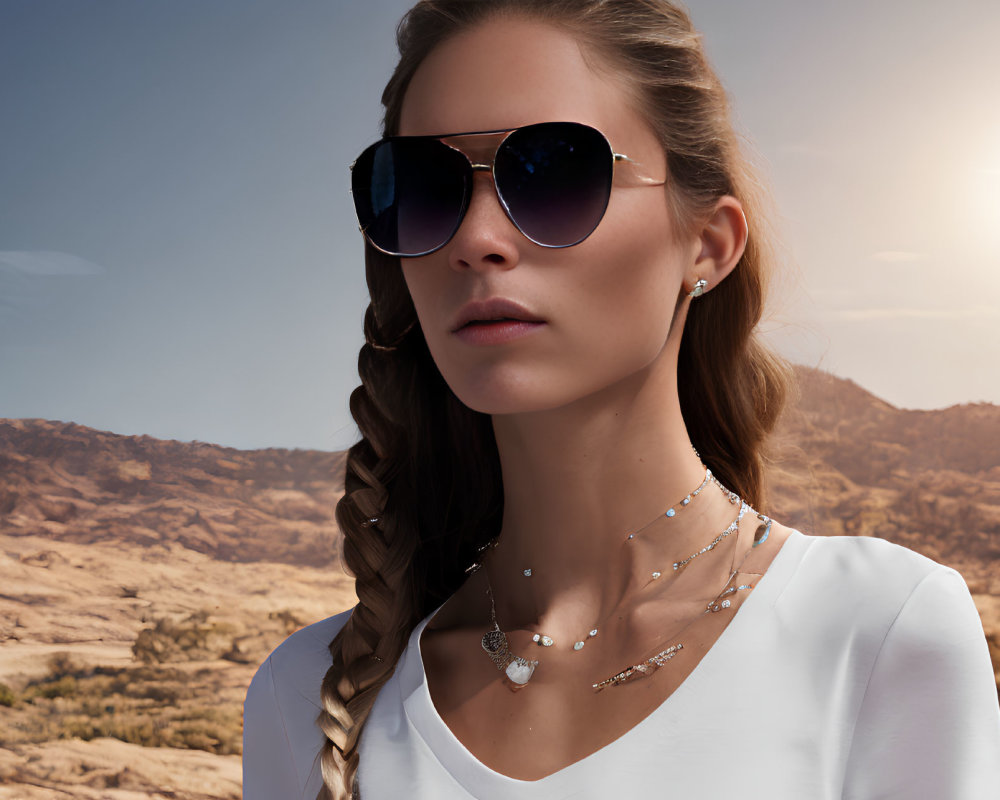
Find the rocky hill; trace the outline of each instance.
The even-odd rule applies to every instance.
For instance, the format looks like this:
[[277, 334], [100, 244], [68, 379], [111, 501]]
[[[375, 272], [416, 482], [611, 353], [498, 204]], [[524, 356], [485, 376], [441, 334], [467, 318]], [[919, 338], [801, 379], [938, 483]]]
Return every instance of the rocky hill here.
[[174, 543], [217, 559], [242, 562], [269, 561], [293, 564], [325, 565], [338, 559], [337, 534], [333, 511], [342, 490], [345, 453], [274, 449], [243, 451], [200, 442], [163, 441], [146, 436], [122, 436], [69, 423], [30, 419], [0, 420], [0, 534], [43, 534], [53, 542], [96, 543], [137, 543], [149, 546]]
[[989, 404], [968, 404], [930, 411], [897, 409], [850, 382], [817, 370], [797, 369], [799, 396], [789, 406], [780, 423], [774, 446], [779, 459], [774, 468], [772, 497], [775, 516], [807, 533], [876, 536], [897, 542], [962, 571], [974, 592], [1000, 595], [1000, 439], [1000, 407]]
[[16, 418], [0, 421], [0, 800], [31, 800], [64, 796], [118, 800], [161, 797], [195, 800], [240, 797], [241, 702], [257, 664], [288, 634], [305, 624], [348, 608], [354, 603], [352, 583], [340, 565], [334, 507], [342, 491], [344, 454], [295, 450], [241, 451], [209, 444], [117, 435], [70, 423]]

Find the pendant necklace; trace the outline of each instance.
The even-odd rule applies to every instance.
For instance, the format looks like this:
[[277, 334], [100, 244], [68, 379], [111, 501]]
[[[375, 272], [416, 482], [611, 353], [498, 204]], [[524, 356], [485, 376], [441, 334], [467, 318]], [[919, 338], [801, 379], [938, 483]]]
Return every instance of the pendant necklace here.
[[[487, 570], [486, 574], [487, 592], [490, 599], [492, 628], [482, 636], [482, 648], [508, 680], [508, 686], [513, 690], [520, 689], [527, 684], [539, 663], [538, 659], [531, 659], [516, 655], [510, 651], [506, 635], [497, 622], [493, 594]], [[738, 531], [740, 521], [746, 512], [752, 509], [740, 500], [739, 496], [722, 485], [712, 474], [710, 469], [706, 468], [705, 478], [698, 487], [653, 520], [625, 537], [626, 544], [662, 516], [674, 517], [678, 510], [687, 507], [711, 480], [725, 493], [732, 504], [741, 503], [740, 512], [734, 521], [707, 545], [686, 558], [673, 564], [673, 571], [677, 572], [698, 556], [712, 551], [725, 538]], [[717, 611], [730, 606], [730, 601], [721, 599], [741, 589], [751, 588], [750, 585], [728, 588], [733, 576], [710, 606], [709, 610]], [[588, 639], [597, 636], [602, 624], [614, 614], [613, 610], [604, 621], [592, 628], [586, 636], [576, 641], [573, 646], [574, 651], [582, 650]], [[543, 647], [550, 647], [555, 644], [553, 637], [540, 633], [534, 633], [533, 641]], [[652, 571], [650, 580], [637, 591], [641, 591], [662, 576], [662, 570]], [[753, 546], [760, 544], [765, 540], [770, 529], [770, 520], [754, 511], [763, 522], [767, 521], [767, 532]], [[683, 645], [679, 645], [668, 654], [662, 653], [656, 656], [665, 662]], [[643, 673], [651, 669], [648, 665], [641, 669], [634, 664], [628, 677], [636, 673]], [[479, 553], [496, 546], [498, 539], [494, 539], [479, 549]], [[482, 568], [482, 558], [465, 571], [470, 573]], [[532, 574], [532, 569], [523, 569], [523, 575], [529, 578]], [[593, 685], [599, 691], [606, 682]]]

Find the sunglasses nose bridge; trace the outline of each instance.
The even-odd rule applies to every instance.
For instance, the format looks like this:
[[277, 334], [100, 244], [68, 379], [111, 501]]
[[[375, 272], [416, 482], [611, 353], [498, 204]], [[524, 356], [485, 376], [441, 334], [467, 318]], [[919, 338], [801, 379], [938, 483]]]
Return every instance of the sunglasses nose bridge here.
[[511, 218], [509, 210], [496, 188], [491, 165], [478, 165], [473, 165], [469, 198], [460, 223], [450, 241], [453, 249], [452, 256], [457, 263], [465, 266], [488, 263], [493, 264], [513, 265], [518, 262], [517, 247], [523, 234]]

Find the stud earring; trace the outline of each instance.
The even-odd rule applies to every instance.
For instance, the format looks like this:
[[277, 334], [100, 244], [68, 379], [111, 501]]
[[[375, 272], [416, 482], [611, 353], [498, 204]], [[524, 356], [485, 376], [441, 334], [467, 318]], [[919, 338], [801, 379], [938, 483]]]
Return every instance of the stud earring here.
[[707, 281], [704, 279], [699, 279], [695, 284], [693, 290], [687, 295], [690, 297], [698, 297], [704, 294], [707, 288]]

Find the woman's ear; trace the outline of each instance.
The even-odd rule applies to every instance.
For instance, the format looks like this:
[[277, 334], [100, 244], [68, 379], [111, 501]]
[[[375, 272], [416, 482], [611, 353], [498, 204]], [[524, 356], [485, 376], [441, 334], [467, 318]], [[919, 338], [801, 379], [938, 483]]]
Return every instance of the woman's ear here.
[[720, 283], [736, 266], [743, 254], [748, 236], [748, 226], [740, 202], [734, 197], [727, 195], [719, 199], [701, 229], [697, 245], [699, 251], [685, 280], [685, 292], [696, 291], [700, 281], [705, 281], [699, 294], [709, 291]]

